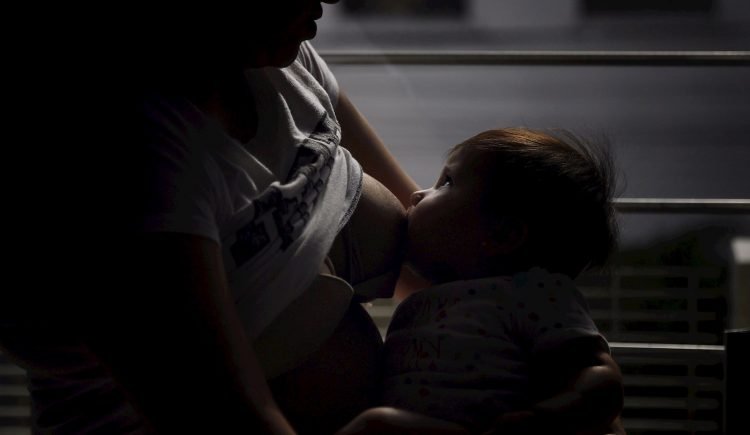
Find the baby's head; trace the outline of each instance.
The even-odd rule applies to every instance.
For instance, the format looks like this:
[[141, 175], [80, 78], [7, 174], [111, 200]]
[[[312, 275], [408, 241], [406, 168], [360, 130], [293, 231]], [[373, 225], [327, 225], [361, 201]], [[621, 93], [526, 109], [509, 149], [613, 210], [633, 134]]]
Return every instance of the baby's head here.
[[614, 186], [611, 159], [604, 149], [592, 147], [566, 132], [554, 135], [521, 128], [509, 128], [483, 132], [454, 146], [434, 187], [413, 193], [408, 214], [409, 253], [408, 262], [415, 271], [434, 283], [499, 275], [508, 275], [537, 266], [574, 277], [587, 268], [604, 264], [617, 242], [617, 229], [611, 202]]

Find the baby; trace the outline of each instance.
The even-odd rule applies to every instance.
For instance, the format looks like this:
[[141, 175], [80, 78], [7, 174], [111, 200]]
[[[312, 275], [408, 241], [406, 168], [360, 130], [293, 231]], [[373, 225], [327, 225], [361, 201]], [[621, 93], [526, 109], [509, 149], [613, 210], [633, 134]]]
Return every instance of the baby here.
[[[621, 373], [610, 355], [608, 345], [590, 318], [586, 303], [571, 280], [589, 267], [604, 264], [616, 242], [616, 226], [613, 219], [611, 161], [605, 153], [581, 142], [569, 134], [553, 135], [525, 129], [503, 129], [483, 132], [454, 147], [434, 187], [414, 193], [408, 213], [408, 261], [411, 268], [433, 285], [406, 298], [395, 311], [385, 343], [384, 405], [450, 422], [475, 433], [494, 430], [506, 433], [606, 433], [623, 406]], [[408, 427], [410, 413], [398, 423]]]

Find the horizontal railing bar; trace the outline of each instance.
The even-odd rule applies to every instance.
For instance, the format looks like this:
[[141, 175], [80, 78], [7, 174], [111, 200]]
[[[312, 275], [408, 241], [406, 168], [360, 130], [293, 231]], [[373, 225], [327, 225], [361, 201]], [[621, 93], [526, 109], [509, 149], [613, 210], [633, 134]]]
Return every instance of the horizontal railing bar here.
[[698, 398], [694, 399], [665, 397], [652, 397], [630, 396], [625, 398], [625, 408], [657, 409], [686, 409], [692, 404], [692, 409], [717, 409], [720, 405], [718, 399], [706, 398]]
[[622, 213], [717, 213], [723, 214], [732, 213], [750, 213], [750, 199], [712, 199], [702, 198], [698, 199], [692, 198], [618, 198], [613, 201], [615, 209]]
[[3, 363], [5, 364], [0, 364], [0, 375], [5, 376], [23, 376], [27, 373], [24, 370], [15, 365], [11, 364]]
[[698, 431], [716, 431], [719, 425], [713, 421], [693, 419], [694, 420], [686, 420], [659, 418], [641, 418], [627, 417], [626, 424], [630, 431], [639, 430], [644, 430], [650, 433], [665, 431], [681, 431], [691, 433]]
[[[618, 316], [617, 321], [656, 321], [669, 322], [680, 321], [685, 322], [696, 321], [716, 320], [716, 313], [708, 311], [698, 312], [691, 312], [686, 310], [666, 309], [661, 309], [622, 310]], [[591, 317], [603, 319], [608, 317], [611, 312], [611, 309], [590, 309]]]
[[5, 417], [31, 417], [31, 411], [30, 406], [8, 406], [0, 405], [0, 418]]
[[724, 352], [726, 347], [719, 345], [684, 344], [670, 343], [655, 343], [633, 342], [610, 342], [609, 345], [612, 348], [627, 349], [637, 349], [641, 350], [645, 349], [670, 350], [712, 352]]
[[369, 65], [392, 64], [417, 65], [533, 65], [578, 66], [750, 66], [750, 51], [544, 51], [429, 51], [425, 50], [403, 51], [357, 51], [321, 50], [320, 54], [329, 64], [350, 65]]

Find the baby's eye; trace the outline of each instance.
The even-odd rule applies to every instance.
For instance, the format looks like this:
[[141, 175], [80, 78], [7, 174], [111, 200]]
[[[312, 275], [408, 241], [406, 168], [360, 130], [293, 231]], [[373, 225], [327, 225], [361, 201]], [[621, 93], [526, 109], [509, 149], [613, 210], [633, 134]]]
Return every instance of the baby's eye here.
[[439, 187], [448, 186], [449, 186], [453, 185], [453, 181], [451, 177], [446, 175], [441, 182]]

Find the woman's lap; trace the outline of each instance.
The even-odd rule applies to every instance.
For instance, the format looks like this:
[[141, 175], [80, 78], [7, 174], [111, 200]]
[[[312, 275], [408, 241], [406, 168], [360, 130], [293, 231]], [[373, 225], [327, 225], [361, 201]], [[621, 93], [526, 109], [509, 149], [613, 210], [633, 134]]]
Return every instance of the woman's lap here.
[[379, 394], [382, 341], [377, 329], [367, 313], [358, 303], [353, 302], [333, 335], [300, 366], [270, 381], [272, 392], [283, 412], [298, 431], [302, 433], [333, 433], [361, 412], [376, 405]]
[[404, 210], [396, 198], [384, 187], [371, 177], [365, 175], [362, 194], [356, 210], [349, 222], [334, 243], [329, 256], [336, 274], [347, 281], [355, 290], [355, 297], [332, 335], [300, 365], [273, 379], [269, 383], [279, 405], [298, 431], [310, 433], [334, 432], [364, 410], [376, 405], [379, 394], [382, 339], [373, 321], [358, 302], [379, 297], [391, 297], [399, 272], [404, 249], [405, 221]]

